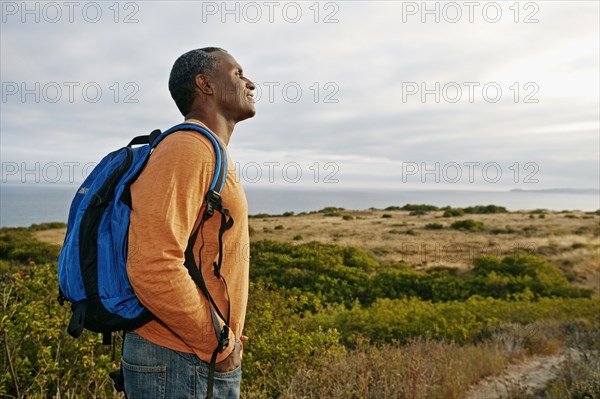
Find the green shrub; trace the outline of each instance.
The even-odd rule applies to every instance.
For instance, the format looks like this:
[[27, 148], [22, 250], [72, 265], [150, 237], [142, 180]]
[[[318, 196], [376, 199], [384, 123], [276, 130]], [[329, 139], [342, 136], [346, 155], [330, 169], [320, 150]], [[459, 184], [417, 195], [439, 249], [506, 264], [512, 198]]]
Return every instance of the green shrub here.
[[[364, 306], [380, 298], [406, 298], [415, 297], [425, 300], [440, 301], [463, 300], [475, 295], [506, 299], [513, 299], [528, 295], [536, 298], [552, 296], [559, 297], [589, 297], [592, 291], [572, 287], [561, 270], [541, 258], [529, 255], [518, 255], [501, 258], [490, 256], [475, 257], [473, 270], [459, 275], [455, 271], [439, 270], [423, 272], [414, 271], [404, 264], [392, 266], [384, 264], [380, 265], [367, 253], [356, 248], [322, 244], [314, 242], [300, 245], [295, 245], [266, 241], [257, 241], [251, 246], [252, 268], [252, 279], [267, 279], [280, 287], [301, 289], [304, 293], [317, 295], [323, 302], [351, 304], [357, 298]], [[372, 251], [379, 256], [387, 255], [389, 250], [376, 248]], [[412, 234], [410, 229], [403, 234]]]
[[331, 213], [335, 212], [344, 211], [345, 209], [345, 208], [329, 206], [327, 207], [325, 207], [320, 210], [316, 211], [316, 213]]
[[[108, 377], [108, 373], [117, 369], [118, 365], [111, 355], [111, 347], [102, 345], [102, 340], [99, 334], [85, 332], [77, 341], [66, 333], [69, 316], [69, 308], [60, 306], [57, 301], [58, 291], [56, 282], [57, 264], [44, 264], [26, 269], [0, 281], [0, 291], [3, 303], [0, 331], [3, 335], [3, 364], [8, 365], [0, 376], [0, 395], [8, 397], [50, 397], [55, 394], [78, 397], [100, 397], [105, 398], [117, 396]], [[115, 343], [112, 350], [121, 347]]]
[[440, 209], [437, 206], [425, 204], [406, 204], [401, 208], [399, 209], [410, 211], [426, 211], [424, 212], [432, 211], [436, 211]]
[[348, 220], [352, 220], [355, 218], [351, 215], [343, 215], [343, 220], [350, 221]]
[[429, 223], [425, 225], [425, 228], [429, 230], [439, 230], [444, 228], [443, 224], [437, 223]]
[[533, 210], [528, 213], [532, 214], [543, 214], [547, 212], [547, 210], [545, 209], [540, 208]]
[[458, 208], [452, 208], [445, 210], [442, 216], [445, 217], [453, 217], [462, 216], [464, 215], [464, 211], [462, 209]]
[[512, 228], [508, 226], [505, 228], [493, 228], [489, 230], [490, 234], [495, 234], [493, 235], [502, 234], [515, 234], [517, 231]]
[[249, 339], [244, 345], [244, 357], [243, 361], [244, 373], [242, 380], [242, 397], [263, 398], [278, 397], [289, 379], [300, 368], [315, 368], [321, 356], [326, 356], [337, 353], [343, 350], [339, 342], [339, 334], [335, 328], [329, 329], [310, 328], [302, 321], [302, 313], [309, 299], [305, 296], [270, 288], [263, 283], [250, 281], [248, 311], [244, 330]]
[[298, 240], [302, 240], [303, 238], [303, 236], [299, 234], [297, 236], [296, 234], [293, 238], [293, 240], [298, 241]]
[[283, 230], [286, 228], [282, 225], [278, 225], [274, 227], [274, 230]]
[[260, 219], [270, 218], [271, 216], [270, 214], [266, 213], [258, 213], [260, 214], [250, 215], [249, 214], [249, 218], [253, 218]]
[[593, 226], [590, 225], [586, 226], [581, 226], [573, 230], [573, 234], [580, 235], [585, 235], [587, 234], [595, 236], [600, 236], [600, 225], [597, 225]]
[[464, 212], [468, 214], [489, 214], [504, 213], [508, 212], [506, 208], [501, 206], [491, 205], [484, 206], [482, 205], [479, 205], [475, 206], [470, 206], [466, 208], [464, 208]]
[[525, 235], [530, 236], [537, 232], [540, 229], [536, 226], [534, 225], [531, 225], [527, 226], [523, 226], [521, 229], [521, 230]]
[[267, 241], [256, 241], [251, 247], [251, 257], [252, 261], [251, 278], [271, 281], [279, 287], [296, 288], [305, 293], [312, 293], [319, 296], [323, 301], [350, 304], [356, 298], [364, 300], [370, 275], [377, 267], [375, 260], [368, 253], [353, 247], [344, 247], [335, 245], [313, 242], [297, 245]]
[[461, 230], [473, 231], [476, 230], [481, 230], [484, 226], [482, 222], [477, 221], [470, 219], [465, 219], [467, 220], [462, 220], [452, 223], [450, 227], [454, 229]]
[[591, 297], [591, 290], [571, 287], [565, 275], [558, 267], [539, 257], [530, 255], [507, 256], [502, 259], [494, 256], [481, 256], [474, 259], [474, 267], [472, 271], [473, 279], [468, 282], [480, 292], [485, 292], [496, 298], [509, 298], [519, 293], [525, 293], [529, 292], [536, 297]]
[[392, 218], [392, 215], [390, 214], [384, 214], [383, 213], [382, 218]]
[[0, 231], [0, 259], [16, 261], [23, 263], [35, 263], [39, 264], [46, 263], [56, 260], [60, 251], [60, 246], [51, 244], [43, 243], [33, 238], [32, 231], [37, 231], [37, 228], [32, 229], [24, 228], [2, 228]]
[[472, 297], [464, 301], [433, 302], [416, 299], [378, 299], [369, 308], [356, 303], [350, 309], [340, 306], [328, 306], [325, 311], [311, 315], [307, 322], [315, 328], [320, 327], [324, 329], [336, 327], [341, 334], [341, 341], [349, 346], [360, 336], [366, 337], [373, 342], [389, 342], [394, 341], [405, 342], [416, 337], [426, 337], [462, 343], [477, 339], [485, 329], [506, 322], [526, 324], [542, 320], [554, 320], [563, 321], [583, 319], [596, 323], [600, 304], [600, 299], [586, 299], [542, 298], [538, 301], [509, 301], [490, 298]]
[[62, 222], [48, 222], [50, 223], [32, 224], [29, 228], [30, 231], [40, 231], [44, 230], [53, 229], [66, 228], [67, 226], [68, 225]]
[[409, 212], [409, 216], [419, 216], [426, 215], [427, 213], [427, 211], [418, 209], [420, 210], [413, 210]]

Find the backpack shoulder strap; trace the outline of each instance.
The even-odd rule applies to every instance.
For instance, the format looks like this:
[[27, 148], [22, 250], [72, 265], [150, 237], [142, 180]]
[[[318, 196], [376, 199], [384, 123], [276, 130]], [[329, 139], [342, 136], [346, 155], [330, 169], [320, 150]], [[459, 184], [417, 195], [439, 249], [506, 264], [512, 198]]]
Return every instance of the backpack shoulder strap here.
[[128, 147], [133, 147], [131, 146], [136, 145], [151, 144], [161, 133], [160, 129], [156, 129], [149, 134], [150, 135], [145, 135], [134, 137], [127, 146]]
[[209, 188], [209, 193], [214, 190], [219, 196], [224, 186], [227, 174], [227, 154], [225, 149], [219, 140], [214, 135], [212, 132], [200, 125], [193, 123], [182, 123], [167, 130], [161, 134], [149, 143], [152, 148], [156, 147], [166, 136], [177, 131], [186, 130], [191, 130], [202, 134], [209, 139], [215, 151], [216, 161], [213, 179]]
[[[184, 123], [174, 126], [164, 132], [158, 129], [153, 130], [149, 135], [145, 135], [134, 137], [127, 146], [140, 145], [148, 144], [153, 150], [164, 138], [172, 133], [183, 130], [192, 130], [202, 134], [209, 139], [215, 151], [216, 161], [213, 179], [209, 188], [209, 194], [212, 190], [219, 196], [224, 186], [227, 173], [227, 154], [225, 149], [219, 140], [207, 129], [200, 125], [192, 123]], [[209, 203], [214, 203], [210, 199], [214, 197], [212, 193], [207, 199]]]

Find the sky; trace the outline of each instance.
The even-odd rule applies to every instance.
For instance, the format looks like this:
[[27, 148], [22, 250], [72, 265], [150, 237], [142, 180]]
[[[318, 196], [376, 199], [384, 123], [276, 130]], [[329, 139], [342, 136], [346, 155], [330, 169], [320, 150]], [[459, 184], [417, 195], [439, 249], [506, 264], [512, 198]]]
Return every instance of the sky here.
[[170, 96], [167, 77], [176, 58], [191, 49], [216, 45], [229, 51], [256, 85], [256, 117], [237, 124], [228, 148], [238, 177], [247, 186], [271, 188], [410, 189], [444, 189], [490, 191], [560, 188], [598, 189], [600, 177], [600, 48], [599, 1], [467, 1], [463, 2], [359, 1], [235, 2], [167, 1], [1, 1], [0, 66], [2, 93], [0, 116], [2, 183], [80, 183], [102, 156], [128, 143], [130, 138], [159, 128], [165, 130], [183, 120]]

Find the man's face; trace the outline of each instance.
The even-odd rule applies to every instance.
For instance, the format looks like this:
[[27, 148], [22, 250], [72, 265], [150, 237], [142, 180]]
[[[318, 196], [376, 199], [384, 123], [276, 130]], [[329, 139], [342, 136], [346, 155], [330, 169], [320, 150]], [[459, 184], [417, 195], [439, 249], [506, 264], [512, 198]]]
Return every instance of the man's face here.
[[216, 99], [225, 116], [238, 122], [254, 116], [256, 112], [253, 95], [252, 91], [255, 89], [255, 85], [247, 78], [243, 74], [242, 68], [230, 54], [220, 51], [216, 51], [213, 55], [218, 58], [218, 67], [217, 71], [213, 77], [216, 85]]

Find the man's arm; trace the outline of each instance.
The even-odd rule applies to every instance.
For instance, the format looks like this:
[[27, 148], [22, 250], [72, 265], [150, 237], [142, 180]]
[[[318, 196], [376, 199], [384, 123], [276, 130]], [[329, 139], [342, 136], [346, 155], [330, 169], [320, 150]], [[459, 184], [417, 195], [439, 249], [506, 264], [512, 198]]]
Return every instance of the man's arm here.
[[[203, 361], [209, 361], [217, 343], [209, 312], [207, 301], [191, 278], [184, 264], [184, 253], [195, 224], [200, 216], [200, 211], [214, 173], [215, 159], [214, 149], [207, 139], [194, 132], [177, 132], [165, 138], [156, 148], [150, 158], [144, 171], [132, 186], [132, 211], [130, 222], [127, 272], [133, 288], [141, 303], [193, 350]], [[231, 332], [229, 346], [217, 358], [217, 362], [224, 360], [232, 352], [235, 340]]]

